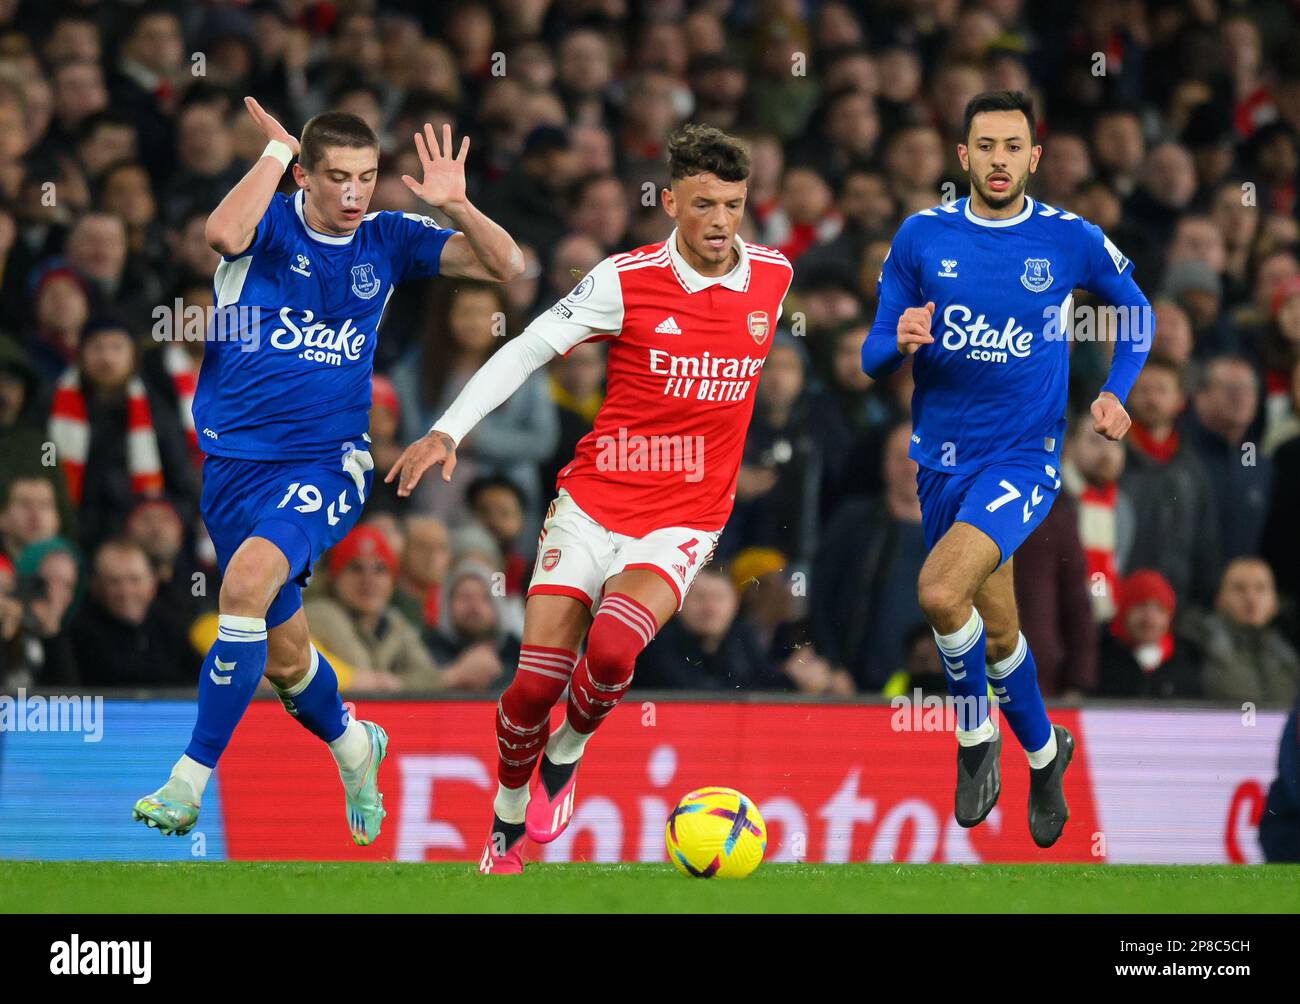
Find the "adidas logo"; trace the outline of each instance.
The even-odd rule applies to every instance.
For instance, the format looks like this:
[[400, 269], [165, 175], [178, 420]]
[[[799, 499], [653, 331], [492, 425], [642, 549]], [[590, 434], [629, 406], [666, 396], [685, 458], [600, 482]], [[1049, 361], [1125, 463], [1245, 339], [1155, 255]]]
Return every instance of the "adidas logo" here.
[[673, 317], [670, 316], [665, 319], [654, 329], [656, 333], [679, 335], [683, 332]]

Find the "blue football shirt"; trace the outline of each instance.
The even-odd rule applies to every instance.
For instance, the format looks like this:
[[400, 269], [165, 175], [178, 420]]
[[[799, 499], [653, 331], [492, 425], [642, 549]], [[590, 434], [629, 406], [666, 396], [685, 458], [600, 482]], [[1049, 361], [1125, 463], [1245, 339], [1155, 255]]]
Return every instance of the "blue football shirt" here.
[[1132, 264], [1095, 224], [1026, 197], [1024, 209], [1014, 217], [997, 220], [975, 216], [965, 198], [913, 214], [898, 229], [879, 277], [877, 314], [862, 350], [863, 370], [875, 377], [886, 375], [906, 359], [896, 349], [897, 319], [906, 308], [936, 303], [930, 330], [935, 340], [914, 353], [913, 431], [910, 455], [921, 466], [951, 473], [972, 472], [998, 460], [1028, 455], [1058, 457], [1065, 425], [1070, 337], [1082, 336], [1070, 328], [1075, 287], [1097, 294], [1103, 304], [1127, 309], [1105, 387], [1123, 403], [1150, 348], [1154, 325], [1148, 303], [1134, 281]]
[[200, 444], [207, 454], [254, 460], [306, 459], [327, 455], [346, 441], [360, 442], [369, 427], [372, 366], [378, 328], [393, 288], [404, 279], [438, 275], [441, 251], [453, 231], [440, 228], [428, 217], [389, 211], [367, 214], [353, 235], [333, 236], [310, 229], [303, 215], [303, 192], [275, 195], [262, 218], [250, 247], [239, 255], [221, 260], [214, 277], [214, 311], [192, 408]]

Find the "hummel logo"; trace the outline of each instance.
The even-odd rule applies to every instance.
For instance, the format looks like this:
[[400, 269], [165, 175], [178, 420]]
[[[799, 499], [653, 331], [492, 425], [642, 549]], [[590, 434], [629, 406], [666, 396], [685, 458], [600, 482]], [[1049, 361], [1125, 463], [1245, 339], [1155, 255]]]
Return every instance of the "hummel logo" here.
[[290, 270], [306, 277], [311, 277], [311, 264], [307, 256], [300, 254], [296, 255], [296, 263], [290, 266]]
[[942, 259], [941, 264], [943, 269], [936, 274], [941, 277], [957, 277], [956, 267], [958, 262], [954, 259]]
[[231, 685], [233, 677], [233, 672], [236, 666], [236, 661], [224, 662], [220, 659], [216, 657], [214, 669], [210, 670], [209, 675], [214, 684], [219, 685]]
[[673, 317], [669, 316], [664, 320], [654, 329], [656, 333], [679, 335], [683, 332]]

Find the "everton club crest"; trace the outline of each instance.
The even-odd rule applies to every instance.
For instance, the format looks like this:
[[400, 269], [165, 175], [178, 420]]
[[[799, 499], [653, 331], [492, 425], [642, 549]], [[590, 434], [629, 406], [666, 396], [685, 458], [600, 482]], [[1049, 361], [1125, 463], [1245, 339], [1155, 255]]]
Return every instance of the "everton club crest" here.
[[769, 320], [767, 311], [751, 311], [747, 319], [748, 329], [756, 344], [762, 345], [768, 336], [769, 330]]
[[378, 292], [382, 284], [381, 280], [375, 275], [373, 264], [368, 263], [352, 266], [352, 292], [361, 299], [370, 299]]
[[1050, 260], [1041, 258], [1031, 258], [1025, 260], [1025, 269], [1020, 279], [1025, 288], [1036, 293], [1045, 291], [1052, 285], [1053, 278], [1050, 272]]

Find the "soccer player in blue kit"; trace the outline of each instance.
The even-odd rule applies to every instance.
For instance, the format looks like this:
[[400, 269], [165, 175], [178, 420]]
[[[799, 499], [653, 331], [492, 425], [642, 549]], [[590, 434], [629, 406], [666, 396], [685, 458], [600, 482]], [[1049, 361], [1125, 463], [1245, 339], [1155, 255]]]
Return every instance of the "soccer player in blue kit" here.
[[1029, 829], [1038, 847], [1055, 844], [1069, 816], [1062, 783], [1075, 743], [1066, 729], [1049, 721], [1038, 686], [1035, 664], [1019, 626], [1013, 589], [1012, 555], [1046, 516], [1060, 489], [1060, 452], [1065, 426], [1073, 289], [1084, 288], [1099, 297], [1119, 320], [1108, 378], [1090, 409], [1095, 431], [1116, 441], [1131, 427], [1124, 403], [1149, 350], [1154, 327], [1148, 302], [1134, 281], [1132, 264], [1097, 227], [1070, 213], [1034, 201], [1024, 191], [1041, 158], [1031, 101], [1018, 91], [980, 93], [965, 108], [964, 140], [956, 149], [970, 182], [970, 196], [914, 214], [901, 224], [881, 271], [877, 315], [862, 348], [862, 369], [873, 378], [885, 377], [911, 355], [915, 385], [910, 455], [918, 464], [917, 483], [928, 555], [920, 573], [917, 598], [936, 638], [956, 712], [958, 751], [954, 818], [964, 827], [976, 826], [992, 811], [1000, 792], [1000, 732], [989, 714], [988, 687], [1030, 762]]
[[[523, 255], [508, 234], [467, 200], [464, 168], [469, 139], [453, 154], [451, 128], [444, 125], [441, 148], [430, 124], [415, 139], [424, 179], [402, 178], [414, 195], [446, 214], [457, 229], [442, 229], [429, 217], [399, 212], [367, 212], [378, 172], [379, 139], [362, 118], [330, 111], [309, 120], [297, 141], [251, 97], [245, 106], [269, 141], [261, 157], [208, 217], [205, 237], [222, 256], [214, 277], [215, 309], [192, 410], [205, 453], [201, 512], [222, 569], [218, 633], [200, 671], [197, 721], [189, 745], [161, 788], [135, 802], [133, 817], [168, 834], [185, 835], [197, 822], [204, 787], [264, 674], [297, 721], [329, 746], [344, 786], [348, 827], [356, 844], [369, 845], [378, 836], [384, 812], [376, 778], [388, 744], [383, 728], [351, 718], [342, 705], [335, 672], [311, 643], [299, 593], [317, 559], [357, 523], [371, 486], [373, 462], [367, 448], [373, 357], [378, 326], [395, 285], [407, 278], [442, 276], [506, 281], [522, 271]], [[284, 172], [296, 154], [294, 195], [276, 194]]]

